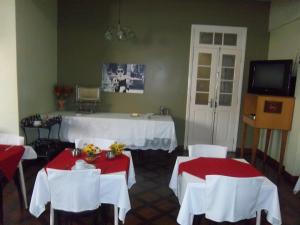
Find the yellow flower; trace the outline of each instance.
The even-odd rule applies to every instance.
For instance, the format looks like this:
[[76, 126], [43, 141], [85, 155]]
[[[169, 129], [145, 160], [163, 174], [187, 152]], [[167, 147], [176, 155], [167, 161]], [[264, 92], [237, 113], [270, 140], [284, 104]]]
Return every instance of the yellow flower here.
[[115, 143], [110, 146], [111, 151], [115, 154], [113, 155], [118, 155], [122, 154], [123, 151], [125, 146], [124, 144], [118, 143], [115, 142]]

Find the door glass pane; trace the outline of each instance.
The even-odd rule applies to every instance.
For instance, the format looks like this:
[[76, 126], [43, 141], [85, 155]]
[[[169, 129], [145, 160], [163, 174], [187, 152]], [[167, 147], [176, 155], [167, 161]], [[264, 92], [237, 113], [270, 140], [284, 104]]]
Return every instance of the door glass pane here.
[[222, 62], [222, 66], [225, 67], [234, 67], [235, 65], [235, 55], [228, 55], [224, 54], [223, 57]]
[[200, 105], [207, 105], [208, 103], [208, 93], [196, 93], [195, 104]]
[[208, 78], [209, 80], [210, 76], [210, 67], [204, 67], [200, 66], [198, 67], [197, 76], [199, 78]]
[[231, 103], [232, 95], [228, 94], [220, 94], [219, 97], [219, 105], [222, 106], [231, 106]]
[[234, 69], [232, 68], [222, 68], [221, 75], [221, 79], [229, 80], [233, 80], [234, 76]]
[[215, 33], [214, 42], [215, 45], [222, 45], [222, 33]]
[[197, 80], [197, 84], [196, 91], [207, 92], [209, 91], [209, 85], [210, 81], [208, 80]]
[[213, 42], [213, 33], [204, 32], [200, 32], [200, 44], [212, 44]]
[[210, 67], [211, 63], [211, 56], [212, 58], [211, 54], [207, 53], [199, 53], [198, 58], [198, 65], [209, 65]]
[[237, 34], [232, 34], [228, 33], [226, 34], [225, 32], [224, 37], [224, 45], [236, 46], [237, 42]]
[[232, 93], [233, 83], [234, 82], [226, 81], [221, 81], [220, 92], [225, 93]]

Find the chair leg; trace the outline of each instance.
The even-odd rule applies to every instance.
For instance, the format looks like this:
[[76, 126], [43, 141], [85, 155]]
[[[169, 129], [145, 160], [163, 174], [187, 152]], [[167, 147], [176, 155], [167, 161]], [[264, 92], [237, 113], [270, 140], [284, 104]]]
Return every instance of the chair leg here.
[[23, 195], [24, 205], [25, 209], [28, 209], [28, 205], [26, 192], [26, 188], [24, 178], [23, 168], [22, 163], [22, 159], [19, 163], [18, 167], [19, 167], [20, 182], [22, 194]]
[[0, 225], [3, 225], [3, 195], [4, 179], [4, 175], [3, 177], [1, 171], [0, 173]]
[[261, 211], [259, 211], [261, 210], [257, 211], [256, 221], [256, 225], [260, 225], [261, 223]]
[[50, 207], [50, 225], [54, 225], [54, 209], [52, 208], [52, 204]]
[[20, 206], [20, 210], [23, 206], [23, 197], [21, 188], [19, 176], [16, 174], [15, 174], [13, 178], [15, 185], [17, 189], [19, 201]]
[[118, 208], [115, 204], [114, 207], [114, 225], [118, 225]]

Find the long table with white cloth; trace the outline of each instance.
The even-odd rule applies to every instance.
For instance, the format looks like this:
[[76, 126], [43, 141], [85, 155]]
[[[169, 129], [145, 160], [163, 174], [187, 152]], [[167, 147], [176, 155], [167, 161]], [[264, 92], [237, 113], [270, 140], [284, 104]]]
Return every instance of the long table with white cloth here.
[[92, 138], [102, 138], [115, 140], [126, 145], [127, 148], [141, 150], [145, 150], [149, 149], [156, 150], [160, 149], [171, 152], [176, 148], [177, 144], [174, 121], [171, 116], [165, 116], [149, 114], [142, 114], [134, 117], [132, 114], [118, 113], [104, 113], [84, 114], [80, 114], [73, 112], [61, 112], [62, 117], [62, 121], [60, 135], [61, 139], [65, 141], [73, 142], [77, 139]]
[[[179, 213], [177, 218], [177, 222], [182, 225], [187, 225], [192, 224], [193, 216], [205, 213], [205, 180], [185, 172], [180, 175], [178, 174], [179, 168], [179, 164], [185, 162], [198, 158], [196, 157], [187, 157], [179, 156], [176, 161], [174, 167], [172, 175], [169, 186], [173, 191], [177, 197], [181, 206], [180, 207]], [[271, 224], [276, 225], [281, 225], [281, 217], [277, 187], [276, 185], [271, 182], [268, 178], [264, 177], [265, 179], [260, 192], [258, 200], [257, 207], [261, 210], [265, 210], [267, 213], [267, 219]], [[247, 163], [244, 159], [235, 159], [242, 162]]]

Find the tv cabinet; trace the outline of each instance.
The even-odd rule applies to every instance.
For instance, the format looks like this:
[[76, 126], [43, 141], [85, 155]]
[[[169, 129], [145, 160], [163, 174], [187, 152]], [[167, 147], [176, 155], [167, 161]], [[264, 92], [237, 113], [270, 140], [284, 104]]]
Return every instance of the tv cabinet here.
[[292, 128], [292, 123], [295, 99], [292, 97], [272, 96], [251, 94], [246, 94], [244, 99], [243, 114], [243, 128], [241, 148], [241, 155], [243, 158], [244, 152], [244, 147], [246, 140], [247, 134], [247, 130], [248, 126], [253, 127], [252, 153], [251, 160], [253, 165], [255, 163], [256, 157], [257, 146], [259, 142], [260, 133], [260, 129], [266, 129], [266, 140], [264, 152], [264, 162], [266, 161], [267, 153], [271, 134], [273, 130], [281, 130], [281, 143], [278, 174], [281, 174], [283, 163], [288, 132]]

